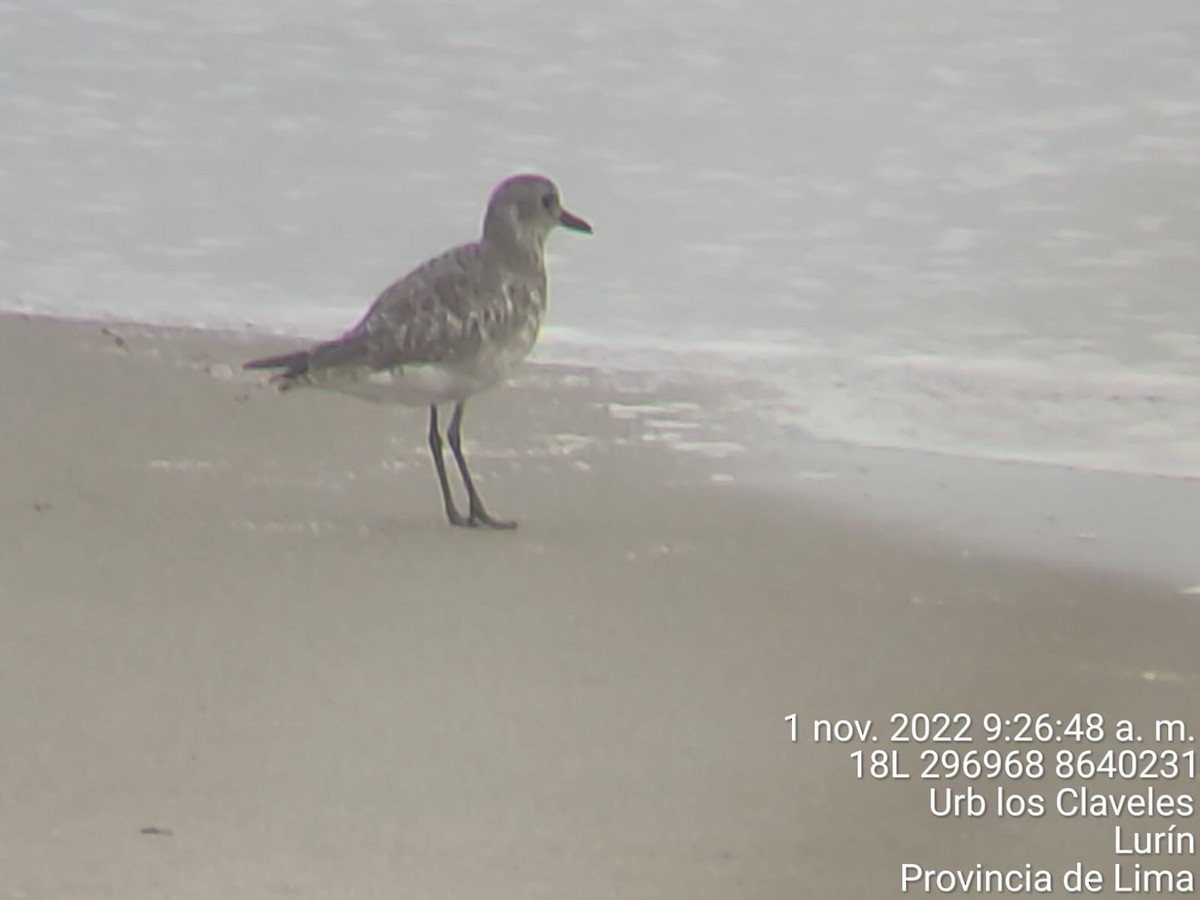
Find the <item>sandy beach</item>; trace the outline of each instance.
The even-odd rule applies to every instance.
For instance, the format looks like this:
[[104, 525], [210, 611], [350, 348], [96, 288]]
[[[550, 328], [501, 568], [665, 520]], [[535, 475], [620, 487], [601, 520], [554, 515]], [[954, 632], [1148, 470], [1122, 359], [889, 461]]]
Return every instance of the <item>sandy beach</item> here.
[[[238, 369], [241, 361], [286, 345], [268, 338], [9, 317], [0, 319], [0, 458], [5, 476], [0, 485], [0, 898], [581, 898], [666, 900], [901, 897], [901, 865], [1066, 869], [1078, 861], [1113, 874], [1113, 824], [1191, 831], [1195, 818], [933, 817], [929, 781], [855, 779], [850, 752], [895, 747], [912, 774], [923, 746], [889, 744], [893, 713], [969, 713], [977, 727], [986, 713], [1131, 718], [1152, 748], [1154, 719], [1182, 719], [1200, 729], [1200, 605], [1164, 585], [1048, 563], [984, 557], [799, 502], [709, 481], [631, 422], [608, 414], [609, 387], [585, 374], [540, 368], [468, 406], [469, 453], [492, 511], [521, 521], [516, 533], [468, 533], [445, 525], [425, 448], [424, 415], [312, 393], [283, 396]], [[877, 745], [814, 743], [813, 719], [872, 719]], [[1104, 792], [1193, 794], [1194, 781], [1103, 781]], [[1052, 794], [1060, 786], [1050, 776], [1008, 783], [1018, 792]], [[1155, 868], [1195, 868], [1194, 854], [1154, 862]], [[801, 723], [793, 744], [785, 716]]]

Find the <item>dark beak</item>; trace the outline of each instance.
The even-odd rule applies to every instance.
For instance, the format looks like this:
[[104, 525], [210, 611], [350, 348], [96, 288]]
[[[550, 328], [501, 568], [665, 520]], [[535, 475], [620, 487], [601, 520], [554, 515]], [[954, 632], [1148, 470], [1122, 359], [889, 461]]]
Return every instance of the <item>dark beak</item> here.
[[563, 226], [569, 229], [586, 233], [591, 234], [593, 230], [590, 224], [585, 220], [563, 209], [560, 213], [558, 221]]

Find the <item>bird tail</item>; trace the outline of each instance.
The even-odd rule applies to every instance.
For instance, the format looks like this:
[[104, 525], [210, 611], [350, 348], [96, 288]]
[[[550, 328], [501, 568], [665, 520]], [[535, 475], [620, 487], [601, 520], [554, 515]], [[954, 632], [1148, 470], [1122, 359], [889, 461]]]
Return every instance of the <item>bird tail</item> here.
[[280, 369], [281, 371], [272, 376], [271, 381], [279, 385], [280, 390], [286, 390], [295, 386], [308, 373], [311, 350], [299, 350], [275, 356], [267, 357], [249, 361], [243, 364], [243, 368], [247, 370], [259, 370]]
[[332, 370], [351, 368], [366, 361], [369, 355], [369, 335], [365, 333], [355, 333], [305, 349], [250, 361], [242, 366], [246, 369], [276, 369], [281, 370], [270, 379], [283, 390], [302, 385], [314, 383], [314, 376], [327, 374]]
[[268, 369], [275, 369], [279, 368], [291, 370], [295, 370], [297, 374], [307, 368], [309, 350], [299, 350], [284, 354], [252, 360], [244, 363], [243, 368], [247, 370]]

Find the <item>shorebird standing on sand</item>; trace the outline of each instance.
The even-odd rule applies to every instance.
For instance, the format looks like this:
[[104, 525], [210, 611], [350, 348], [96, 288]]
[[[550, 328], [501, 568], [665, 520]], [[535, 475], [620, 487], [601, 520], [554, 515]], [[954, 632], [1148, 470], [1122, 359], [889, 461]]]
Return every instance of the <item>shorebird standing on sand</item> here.
[[[535, 175], [517, 175], [502, 182], [493, 192], [486, 211], [481, 241], [457, 247], [426, 262], [384, 290], [357, 325], [340, 338], [307, 349], [245, 363], [246, 369], [283, 369], [271, 379], [283, 390], [306, 386], [342, 392], [377, 402], [429, 407], [429, 442], [447, 516], [452, 525], [508, 529], [517, 523], [495, 519], [487, 512], [473, 482], [462, 448], [460, 430], [466, 399], [504, 380], [534, 345], [547, 304], [544, 242], [556, 225], [591, 234], [591, 225], [563, 208], [557, 188], [549, 179]], [[439, 405], [454, 403], [447, 437], [470, 501], [466, 517], [455, 506], [446, 472], [438, 414]]]

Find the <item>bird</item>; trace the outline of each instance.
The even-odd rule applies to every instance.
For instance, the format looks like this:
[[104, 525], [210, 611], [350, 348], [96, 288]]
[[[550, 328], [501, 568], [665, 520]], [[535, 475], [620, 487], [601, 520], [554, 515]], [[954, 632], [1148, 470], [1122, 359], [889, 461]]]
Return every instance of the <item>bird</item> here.
[[[270, 379], [282, 392], [303, 387], [331, 390], [375, 402], [429, 408], [428, 440], [446, 516], [452, 526], [512, 529], [517, 522], [494, 517], [487, 511], [472, 478], [461, 444], [461, 429], [466, 400], [506, 379], [534, 347], [547, 307], [548, 295], [544, 247], [549, 234], [559, 227], [592, 235], [590, 223], [565, 209], [556, 184], [540, 174], [518, 174], [501, 181], [489, 197], [479, 241], [457, 246], [425, 262], [383, 290], [358, 323], [338, 338], [300, 350], [245, 362], [247, 370], [280, 370]], [[446, 436], [467, 494], [468, 508], [464, 515], [455, 504], [444, 459], [438, 407], [454, 406]]]

